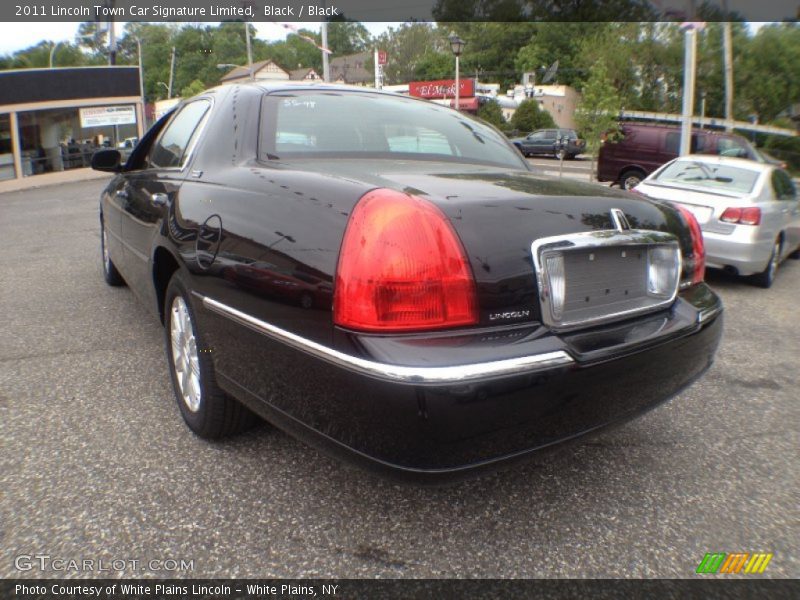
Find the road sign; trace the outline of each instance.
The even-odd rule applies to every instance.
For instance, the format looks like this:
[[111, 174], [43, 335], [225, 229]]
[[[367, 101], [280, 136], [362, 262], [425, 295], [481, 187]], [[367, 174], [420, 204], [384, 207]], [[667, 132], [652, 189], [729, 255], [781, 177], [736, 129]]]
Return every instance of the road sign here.
[[382, 66], [387, 64], [387, 52], [385, 51], [378, 51], [378, 64]]

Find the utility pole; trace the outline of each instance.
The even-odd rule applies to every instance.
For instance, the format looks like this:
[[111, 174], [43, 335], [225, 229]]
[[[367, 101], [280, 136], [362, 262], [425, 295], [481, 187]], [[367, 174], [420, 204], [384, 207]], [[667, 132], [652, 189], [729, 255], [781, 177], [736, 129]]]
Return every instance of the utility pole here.
[[176, 53], [176, 47], [174, 46], [172, 47], [171, 56], [170, 73], [168, 87], [167, 92], [168, 90], [168, 99], [171, 99], [172, 95], [173, 84], [174, 72]]
[[249, 22], [245, 20], [247, 61], [249, 75], [250, 81], [254, 80], [251, 44], [249, 26]]
[[723, 27], [723, 51], [725, 83], [725, 113], [726, 131], [731, 132], [733, 129], [733, 122], [734, 118], [733, 111], [733, 82], [732, 37], [732, 25], [729, 19], [728, 12], [727, 0], [723, 0], [723, 8], [725, 21], [722, 23]]
[[146, 102], [144, 88], [141, 40], [138, 36], [135, 38], [137, 45], [138, 68], [140, 95], [140, 103], [141, 109], [137, 119], [137, 132], [140, 139], [143, 135], [144, 130], [146, 126]]
[[379, 51], [376, 45], [373, 54], [374, 76], [374, 86], [376, 90], [381, 90], [381, 66], [379, 63]]
[[117, 48], [115, 30], [115, 23], [112, 17], [109, 23], [109, 65], [113, 66], [116, 65], [116, 60]]
[[696, 24], [690, 23], [687, 27], [685, 33], [685, 49], [683, 93], [682, 122], [680, 141], [680, 150], [679, 155], [683, 156], [689, 154], [691, 149], [691, 134], [694, 105], [695, 74], [696, 60], [696, 32], [695, 28]]
[[[323, 72], [323, 80], [326, 82], [330, 82], [330, 66], [328, 53], [323, 50], [322, 52]], [[322, 47], [326, 49], [328, 48], [328, 21], [323, 20], [321, 24], [321, 35]]]

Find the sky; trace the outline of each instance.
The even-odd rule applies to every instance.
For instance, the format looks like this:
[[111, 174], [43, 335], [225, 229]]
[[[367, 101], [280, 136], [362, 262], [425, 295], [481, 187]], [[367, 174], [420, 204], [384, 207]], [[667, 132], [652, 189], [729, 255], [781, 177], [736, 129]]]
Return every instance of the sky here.
[[[8, 54], [37, 44], [43, 40], [74, 42], [74, 38], [80, 24], [76, 22], [33, 22], [29, 23], [19, 22], [0, 22], [0, 55]], [[277, 23], [269, 22], [254, 22], [258, 38], [266, 41], [283, 40], [291, 32]], [[365, 26], [372, 35], [378, 35], [396, 23], [366, 22]], [[306, 23], [292, 23], [292, 25], [318, 31], [321, 23], [308, 22]], [[117, 31], [119, 35], [122, 31], [125, 23], [117, 23]]]

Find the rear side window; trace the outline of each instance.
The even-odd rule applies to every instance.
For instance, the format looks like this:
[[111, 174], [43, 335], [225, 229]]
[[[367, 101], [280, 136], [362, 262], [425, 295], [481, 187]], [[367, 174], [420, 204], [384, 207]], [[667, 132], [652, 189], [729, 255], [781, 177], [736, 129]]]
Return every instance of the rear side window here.
[[552, 130], [546, 130], [544, 138], [548, 140], [555, 140], [557, 136], [557, 135], [556, 131]]
[[797, 197], [797, 192], [794, 183], [788, 175], [784, 172], [776, 169], [772, 174], [771, 181], [776, 200], [795, 200]]
[[149, 157], [149, 166], [153, 168], [182, 168], [200, 131], [200, 124], [204, 121], [211, 104], [205, 100], [200, 100], [189, 103], [180, 110], [166, 127], [151, 149]]

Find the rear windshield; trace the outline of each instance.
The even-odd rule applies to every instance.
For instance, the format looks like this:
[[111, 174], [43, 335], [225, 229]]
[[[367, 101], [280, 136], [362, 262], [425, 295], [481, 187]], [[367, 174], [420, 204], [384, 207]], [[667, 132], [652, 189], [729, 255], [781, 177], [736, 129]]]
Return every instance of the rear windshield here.
[[500, 133], [472, 118], [436, 104], [413, 99], [365, 92], [306, 90], [289, 90], [266, 95], [264, 102], [260, 143], [261, 160], [322, 157], [411, 159], [479, 163], [520, 169], [528, 166]]
[[758, 171], [727, 165], [720, 165], [688, 160], [680, 160], [672, 163], [656, 174], [651, 182], [656, 182], [666, 185], [678, 185], [682, 187], [691, 188], [718, 193], [743, 196], [752, 192], [760, 174]]

